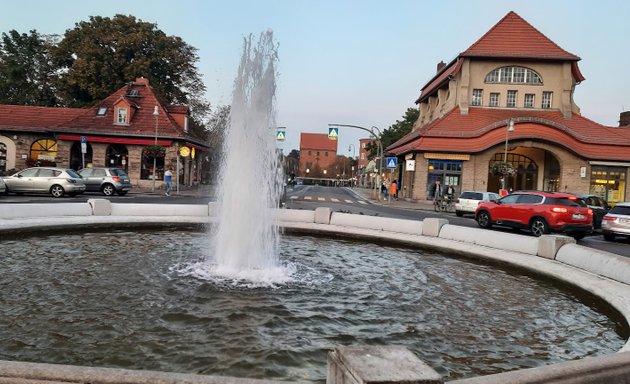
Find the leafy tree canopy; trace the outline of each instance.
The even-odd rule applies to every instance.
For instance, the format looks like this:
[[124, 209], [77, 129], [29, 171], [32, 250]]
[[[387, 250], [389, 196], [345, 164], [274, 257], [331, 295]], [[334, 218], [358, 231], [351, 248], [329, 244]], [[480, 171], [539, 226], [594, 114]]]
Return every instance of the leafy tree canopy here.
[[209, 104], [201, 99], [206, 90], [196, 66], [198, 59], [197, 50], [184, 42], [180, 37], [168, 36], [153, 23], [144, 22], [132, 16], [117, 15], [112, 18], [97, 16], [91, 16], [89, 20], [76, 23], [74, 28], [66, 31], [61, 42], [51, 50], [52, 55], [63, 74], [60, 80], [60, 89], [68, 106], [80, 106], [89, 105], [108, 96], [128, 82], [138, 77], [147, 77], [155, 91], [170, 103], [189, 105], [197, 117], [204, 116], [209, 112]]
[[49, 48], [54, 44], [55, 36], [42, 36], [32, 29], [29, 34], [19, 33], [14, 29], [6, 33], [2, 33], [0, 44], [0, 103], [5, 104], [39, 106], [59, 106], [59, 101], [56, 95], [55, 81], [56, 71], [49, 53]]

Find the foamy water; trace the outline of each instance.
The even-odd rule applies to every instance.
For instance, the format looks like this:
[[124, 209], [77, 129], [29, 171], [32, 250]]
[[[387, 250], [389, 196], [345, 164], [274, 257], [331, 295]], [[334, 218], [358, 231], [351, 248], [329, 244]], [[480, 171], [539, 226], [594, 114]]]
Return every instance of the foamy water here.
[[283, 180], [282, 169], [279, 163], [275, 137], [275, 106], [277, 47], [273, 40], [273, 33], [269, 31], [261, 34], [255, 45], [250, 36], [244, 40], [243, 52], [234, 87], [229, 126], [225, 134], [218, 197], [220, 203], [219, 224], [211, 239], [211, 253], [202, 267], [208, 273], [239, 281], [243, 280], [271, 285], [290, 279], [291, 270], [280, 265], [277, 258], [279, 235], [279, 230], [271, 208], [277, 207]]

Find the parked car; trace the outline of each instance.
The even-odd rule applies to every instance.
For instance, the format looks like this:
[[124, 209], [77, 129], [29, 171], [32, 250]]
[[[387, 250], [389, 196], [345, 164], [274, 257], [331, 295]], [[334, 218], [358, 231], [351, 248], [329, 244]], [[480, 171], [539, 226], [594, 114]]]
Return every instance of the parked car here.
[[19, 194], [26, 193], [49, 193], [54, 197], [61, 197], [66, 194], [73, 196], [83, 193], [86, 188], [80, 175], [71, 169], [67, 169], [54, 167], [34, 167], [25, 169], [8, 177], [4, 177], [7, 192]]
[[469, 213], [474, 214], [480, 202], [500, 199], [500, 197], [497, 193], [490, 192], [476, 191], [463, 191], [455, 201], [455, 214], [460, 217], [464, 215], [462, 214]]
[[604, 239], [608, 241], [614, 241], [616, 236], [623, 236], [630, 237], [630, 202], [626, 202], [622, 203], [619, 203], [611, 209], [609, 211], [603, 218], [602, 225], [602, 231]]
[[529, 229], [533, 235], [538, 236], [552, 232], [564, 233], [577, 239], [581, 239], [593, 231], [593, 212], [582, 199], [575, 195], [566, 193], [531, 191], [518, 191], [497, 200], [480, 203], [475, 213], [475, 219], [480, 227], [489, 229], [493, 225], [505, 226], [520, 229]]
[[609, 211], [610, 207], [606, 201], [599, 196], [595, 195], [587, 194], [575, 194], [586, 202], [587, 206], [593, 210], [594, 217], [593, 218], [594, 229], [600, 229], [602, 224], [602, 220], [605, 215]]
[[94, 168], [85, 168], [78, 171], [79, 174], [83, 179], [86, 186], [86, 191], [95, 192], [102, 192], [105, 196], [110, 196], [116, 193], [121, 196], [125, 195], [132, 189], [132, 185], [128, 176], [124, 170], [119, 168], [96, 167]]
[[3, 178], [1, 176], [0, 178], [0, 194], [6, 194], [6, 185]]

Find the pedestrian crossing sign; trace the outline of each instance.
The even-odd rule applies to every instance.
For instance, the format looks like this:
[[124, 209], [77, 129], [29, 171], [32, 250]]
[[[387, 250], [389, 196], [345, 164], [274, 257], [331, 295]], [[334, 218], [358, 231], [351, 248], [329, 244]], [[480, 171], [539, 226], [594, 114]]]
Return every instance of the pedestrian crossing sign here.
[[386, 165], [387, 169], [396, 169], [397, 167], [397, 158], [395, 157], [388, 157], [387, 160]]
[[338, 136], [338, 128], [336, 127], [329, 127], [328, 138], [332, 140], [337, 140]]
[[277, 130], [277, 134], [276, 137], [277, 141], [284, 141], [285, 139], [285, 131], [283, 130]]

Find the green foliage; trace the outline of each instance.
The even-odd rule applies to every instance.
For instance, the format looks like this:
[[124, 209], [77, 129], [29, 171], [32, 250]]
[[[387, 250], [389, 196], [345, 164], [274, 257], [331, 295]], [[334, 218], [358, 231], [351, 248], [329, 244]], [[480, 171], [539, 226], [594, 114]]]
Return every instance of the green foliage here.
[[27, 34], [21, 34], [14, 30], [2, 34], [0, 45], [0, 103], [5, 104], [39, 106], [59, 106], [59, 101], [56, 95], [56, 70], [53, 64], [49, 51], [54, 42], [55, 36], [43, 36], [32, 30]]
[[198, 59], [197, 50], [184, 42], [180, 37], [168, 36], [153, 23], [144, 22], [132, 16], [117, 15], [112, 18], [96, 16], [91, 16], [89, 21], [81, 21], [72, 29], [67, 30], [62, 40], [52, 51], [55, 61], [64, 74], [59, 85], [68, 106], [80, 106], [89, 105], [108, 96], [128, 82], [142, 76], [148, 79], [153, 89], [171, 104], [188, 104], [200, 119], [208, 113], [209, 105], [201, 99], [206, 90], [196, 66]]
[[143, 156], [150, 159], [157, 158], [164, 158], [166, 153], [166, 148], [160, 145], [154, 144], [146, 146], [143, 152]]
[[495, 176], [505, 176], [514, 175], [516, 172], [516, 170], [511, 163], [507, 162], [499, 161], [501, 162], [497, 162], [493, 163], [490, 169], [490, 173], [494, 175]]
[[[411, 132], [412, 128], [419, 116], [419, 109], [410, 107], [406, 111], [403, 117], [403, 120], [398, 120], [388, 128], [383, 130], [381, 138], [384, 151], [389, 146]], [[378, 145], [375, 143], [366, 145], [366, 150], [369, 152], [368, 159], [372, 159], [378, 155]]]

